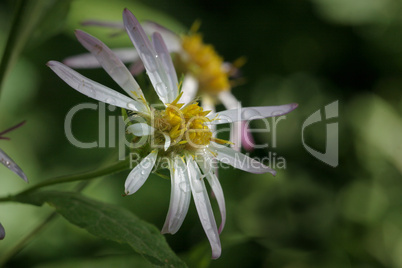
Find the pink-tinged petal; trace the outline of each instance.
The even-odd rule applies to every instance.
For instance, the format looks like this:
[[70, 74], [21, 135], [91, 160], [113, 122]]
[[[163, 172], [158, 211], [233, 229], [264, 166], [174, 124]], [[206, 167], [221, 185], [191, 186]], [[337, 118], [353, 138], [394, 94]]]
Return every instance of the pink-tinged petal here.
[[276, 175], [276, 171], [254, 159], [247, 156], [230, 148], [215, 143], [211, 143], [209, 148], [217, 154], [216, 159], [223, 163], [228, 164], [238, 169], [257, 174], [268, 173], [268, 172], [275, 176]]
[[159, 32], [161, 35], [166, 45], [168, 50], [170, 53], [174, 52], [178, 52], [182, 49], [180, 36], [168, 29], [156, 23], [148, 21], [146, 21], [141, 24], [146, 34], [150, 36], [155, 32]]
[[138, 58], [138, 60], [134, 61], [129, 67], [129, 69], [130, 73], [134, 76], [136, 76], [143, 72], [145, 69], [145, 68], [142, 61]]
[[191, 197], [190, 184], [188, 175], [187, 168], [184, 162], [181, 157], [176, 157], [172, 162], [170, 167], [171, 179], [171, 195], [169, 209], [168, 214], [161, 232], [174, 234], [178, 231], [182, 224], [188, 211], [189, 206]]
[[210, 124], [219, 124], [236, 122], [237, 121], [252, 120], [270, 117], [280, 116], [288, 113], [292, 111], [299, 105], [295, 103], [290, 104], [275, 106], [249, 107], [238, 109], [227, 110], [206, 116], [211, 119], [215, 119]]
[[172, 90], [173, 90], [168, 82], [167, 76], [160, 59], [154, 48], [151, 44], [149, 39], [136, 18], [128, 9], [124, 9], [123, 14], [123, 19], [126, 30], [131, 40], [138, 52], [139, 56], [144, 64], [145, 68], [153, 86], [160, 99], [164, 104], [172, 102], [175, 99], [170, 99]]
[[178, 102], [179, 103], [184, 103], [185, 105], [193, 101], [194, 100], [198, 90], [198, 81], [195, 77], [190, 74], [186, 74], [184, 77], [182, 84], [182, 91], [181, 89], [182, 94]]
[[112, 105], [131, 110], [136, 111], [143, 113], [148, 114], [148, 107], [144, 103], [136, 101], [113, 90], [96, 82], [85, 77], [68, 67], [61, 63], [56, 61], [49, 61], [47, 64], [55, 73], [69, 85], [76, 90], [83, 94], [96, 100], [104, 102]]
[[5, 230], [1, 223], [0, 224], [0, 240], [3, 240], [5, 237]]
[[171, 99], [176, 99], [178, 95], [178, 81], [176, 71], [172, 61], [172, 59], [168, 50], [160, 33], [156, 32], [152, 35], [152, 37], [153, 45], [158, 56], [159, 56], [165, 71], [168, 79], [168, 84], [169, 82], [171, 90], [170, 92], [171, 96], [168, 97]]
[[248, 151], [252, 151], [254, 148], [255, 142], [253, 137], [249, 129], [249, 125], [247, 121], [242, 121], [241, 124], [241, 143], [244, 149], [245, 149]]
[[7, 155], [4, 151], [0, 149], [0, 162], [5, 166], [16, 174], [20, 177], [25, 181], [28, 182], [27, 176], [25, 174], [19, 166]]
[[79, 42], [89, 51], [95, 56], [104, 69], [119, 86], [125, 90], [128, 95], [137, 100], [144, 99], [142, 91], [140, 87], [125, 65], [123, 63], [105, 44], [96, 38], [80, 30], [76, 30], [75, 34]]
[[193, 196], [193, 197], [200, 220], [206, 234], [210, 243], [212, 251], [212, 258], [215, 259], [219, 258], [221, 254], [221, 245], [217, 227], [212, 209], [204, 182], [201, 178], [202, 176], [198, 166], [191, 156], [187, 156], [187, 168], [189, 175], [190, 184]]
[[129, 174], [125, 182], [125, 191], [126, 195], [130, 195], [135, 193], [145, 182], [149, 176], [154, 166], [158, 155], [157, 150], [154, 150], [139, 163], [137, 165]]

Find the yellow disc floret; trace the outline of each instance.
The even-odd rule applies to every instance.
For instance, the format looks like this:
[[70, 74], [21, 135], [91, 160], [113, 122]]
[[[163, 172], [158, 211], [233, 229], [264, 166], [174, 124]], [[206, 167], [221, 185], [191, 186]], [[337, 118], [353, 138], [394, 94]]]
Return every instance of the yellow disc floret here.
[[201, 148], [205, 148], [212, 141], [223, 144], [230, 142], [220, 139], [214, 138], [210, 129], [206, 124], [207, 123], [213, 121], [206, 116], [211, 112], [209, 111], [204, 111], [203, 108], [199, 106], [198, 102], [194, 102], [185, 106], [184, 104], [178, 103], [181, 93], [175, 101], [167, 105], [165, 110], [155, 112], [155, 122], [154, 126], [157, 131], [155, 135], [156, 144], [162, 145], [168, 135], [171, 142], [169, 151], [180, 151], [184, 149], [189, 151], [193, 151]]
[[215, 95], [222, 91], [230, 90], [229, 73], [223, 69], [223, 59], [217, 54], [212, 45], [208, 45], [203, 43], [201, 34], [194, 33], [187, 36], [182, 36], [182, 47], [188, 57], [182, 60], [186, 67], [197, 79], [199, 83], [199, 90]]

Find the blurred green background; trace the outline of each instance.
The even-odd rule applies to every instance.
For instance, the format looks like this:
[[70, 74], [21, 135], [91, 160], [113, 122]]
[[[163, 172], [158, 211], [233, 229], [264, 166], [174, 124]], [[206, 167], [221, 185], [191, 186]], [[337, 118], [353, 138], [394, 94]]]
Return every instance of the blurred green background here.
[[[46, 62], [85, 52], [74, 36], [73, 29], [80, 28], [98, 37], [111, 47], [131, 46], [126, 34], [111, 39], [112, 30], [79, 25], [82, 20], [91, 19], [120, 21], [123, 8], [128, 7], [138, 18], [156, 21], [179, 33], [185, 33], [196, 19], [200, 19], [205, 42], [212, 44], [227, 62], [244, 55], [248, 61], [241, 69], [245, 83], [234, 88], [233, 93], [246, 106], [275, 105], [297, 102], [300, 106], [277, 125], [277, 146], [272, 146], [272, 133], [254, 133], [258, 144], [269, 143], [270, 148], [252, 151], [252, 156], [262, 157], [271, 152], [286, 160], [286, 169], [277, 168], [277, 176], [251, 174], [230, 168], [218, 171], [225, 194], [228, 218], [226, 226], [221, 236], [223, 252], [221, 258], [211, 261], [209, 244], [201, 226], [193, 202], [183, 225], [177, 234], [166, 236], [170, 247], [192, 267], [280, 267], [293, 268], [318, 267], [402, 267], [402, 36], [402, 0], [347, 0], [191, 1], [177, 0], [132, 1], [82, 0], [62, 1], [40, 0], [41, 9], [32, 9], [26, 18], [29, 22], [24, 29], [27, 33], [26, 45], [20, 45], [21, 55], [9, 72], [0, 96], [0, 131], [27, 119], [26, 125], [10, 134], [11, 141], [0, 140], [0, 145], [23, 169], [33, 184], [50, 177], [94, 169], [117, 159], [117, 148], [80, 149], [69, 143], [64, 134], [64, 120], [68, 111], [79, 103], [96, 102], [74, 91], [45, 66]], [[101, 240], [76, 227], [60, 217], [51, 223], [19, 253], [7, 263], [6, 267], [143, 267], [148, 264], [127, 246]], [[108, 177], [94, 180], [83, 194], [100, 201], [123, 206], [161, 229], [167, 212], [170, 193], [170, 182], [153, 175], [134, 196], [122, 197], [127, 171]], [[48, 205], [41, 208], [11, 203], [0, 203], [0, 221], [7, 230], [6, 240], [0, 241], [0, 257], [46, 218], [52, 210]], [[335, 101], [339, 101], [339, 117], [314, 124], [305, 130], [305, 142], [314, 149], [325, 152], [326, 123], [339, 123], [339, 165], [334, 168], [320, 161], [307, 152], [302, 143], [302, 125], [309, 115]], [[95, 141], [98, 136], [98, 111], [84, 110], [73, 121], [73, 132], [80, 141]], [[17, 1], [0, 1], [0, 52], [4, 49]], [[0, 165], [0, 196], [18, 192], [27, 187], [14, 173]], [[104, 70], [80, 70], [85, 76], [116, 89], [117, 87]], [[58, 189], [73, 189], [73, 185], [60, 185]], [[255, 121], [251, 127], [263, 127], [262, 122]], [[117, 110], [107, 115], [119, 114]]]

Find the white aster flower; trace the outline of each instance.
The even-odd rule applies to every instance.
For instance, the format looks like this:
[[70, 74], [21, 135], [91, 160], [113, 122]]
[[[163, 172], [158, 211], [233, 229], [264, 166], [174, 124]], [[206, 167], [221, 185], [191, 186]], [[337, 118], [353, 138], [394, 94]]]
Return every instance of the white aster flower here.
[[[223, 61], [222, 57], [216, 52], [212, 45], [206, 44], [203, 42], [201, 34], [196, 33], [200, 25], [197, 21], [193, 26], [188, 35], [178, 35], [171, 31], [156, 23], [147, 21], [142, 23], [145, 32], [149, 36], [158, 31], [161, 34], [165, 42], [169, 52], [177, 55], [175, 63], [176, 69], [185, 74], [183, 81], [183, 94], [178, 102], [187, 103], [194, 99], [198, 95], [201, 99], [202, 107], [206, 110], [214, 111], [217, 104], [222, 103], [226, 109], [236, 109], [241, 108], [241, 104], [231, 92], [233, 81], [230, 80], [231, 75], [236, 72], [237, 68], [235, 67], [243, 64], [244, 59], [240, 58], [234, 65]], [[254, 147], [254, 140], [249, 130], [247, 121], [241, 122], [234, 122], [230, 134], [231, 145], [234, 149], [239, 151], [241, 145], [250, 152]], [[133, 63], [129, 70], [135, 75], [143, 71], [144, 67], [141, 62], [138, 52], [132, 48], [123, 48], [113, 50], [124, 63]], [[94, 68], [101, 67], [95, 58], [90, 54], [80, 54], [82, 55], [72, 56], [65, 59], [64, 63], [73, 68]], [[84, 25], [94, 25], [119, 29], [119, 23], [96, 21], [86, 21]], [[120, 24], [120, 28], [124, 28], [124, 25]], [[215, 127], [211, 126], [214, 133]]]
[[[157, 110], [149, 106], [138, 84], [120, 59], [102, 42], [90, 35], [81, 31], [76, 31], [77, 38], [92, 54], [113, 79], [129, 94], [131, 98], [125, 96], [85, 77], [60, 62], [51, 61], [47, 64], [59, 77], [76, 90], [94, 99], [114, 105], [132, 111], [143, 119], [143, 123], [135, 123], [127, 127], [127, 131], [138, 137], [148, 137], [149, 152], [129, 174], [125, 183], [125, 193], [129, 195], [134, 194], [145, 182], [159, 159], [163, 159], [168, 163], [171, 179], [171, 198], [167, 217], [161, 232], [175, 234], [182, 224], [187, 213], [191, 197], [193, 197], [202, 225], [211, 245], [212, 251], [212, 258], [218, 258], [221, 253], [221, 247], [219, 235], [224, 226], [226, 218], [225, 202], [223, 192], [219, 182], [210, 165], [212, 160], [216, 159], [240, 169], [254, 173], [276, 173], [271, 168], [245, 155], [225, 146], [229, 142], [214, 138], [211, 129], [213, 125], [266, 117], [283, 115], [296, 108], [297, 104], [292, 104], [270, 107], [255, 107], [229, 110], [218, 113], [213, 113], [206, 111], [194, 100], [181, 101], [184, 92], [179, 92], [179, 85], [175, 69], [168, 50], [159, 32], [152, 33], [152, 43], [135, 17], [129, 10], [125, 9], [123, 13], [124, 26], [145, 68], [151, 82], [164, 108]], [[221, 216], [221, 223], [218, 231], [203, 178], [206, 178], [216, 196]]]

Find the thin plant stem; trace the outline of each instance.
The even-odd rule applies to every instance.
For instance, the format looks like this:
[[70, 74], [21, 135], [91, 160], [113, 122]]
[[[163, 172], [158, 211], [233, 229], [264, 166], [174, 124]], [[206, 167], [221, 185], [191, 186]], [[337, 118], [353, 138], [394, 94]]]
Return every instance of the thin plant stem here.
[[10, 64], [14, 55], [13, 51], [14, 47], [17, 40], [18, 34], [17, 34], [20, 30], [22, 23], [22, 17], [25, 11], [25, 4], [26, 0], [20, 0], [17, 5], [15, 14], [8, 37], [8, 39], [1, 59], [0, 66], [0, 93]]
[[4, 267], [3, 266], [8, 260], [14, 256], [24, 248], [35, 236], [36, 235], [44, 229], [48, 224], [49, 223], [58, 216], [58, 213], [54, 212], [53, 212], [41, 223], [33, 230], [26, 236], [20, 241], [9, 251], [0, 257], [0, 267]]
[[32, 192], [40, 188], [53, 185], [70, 182], [88, 180], [103, 176], [112, 174], [129, 168], [129, 159], [125, 159], [127, 160], [117, 162], [110, 165], [106, 167], [97, 170], [70, 175], [59, 177], [49, 179], [32, 186], [25, 190], [15, 195], [0, 198], [0, 202], [13, 201], [15, 196], [20, 195], [24, 195]]
[[[47, 217], [47, 218], [22, 239], [12, 248], [1, 257], [0, 258], [0, 267], [4, 267], [2, 266], [7, 263], [10, 259], [20, 252], [23, 248], [25, 248], [28, 244], [35, 236], [36, 235], [46, 228], [53, 220], [57, 218], [58, 214], [59, 213], [53, 212]], [[89, 185], [90, 181], [84, 181], [77, 185], [75, 189], [76, 192], [80, 192], [82, 191]]]

